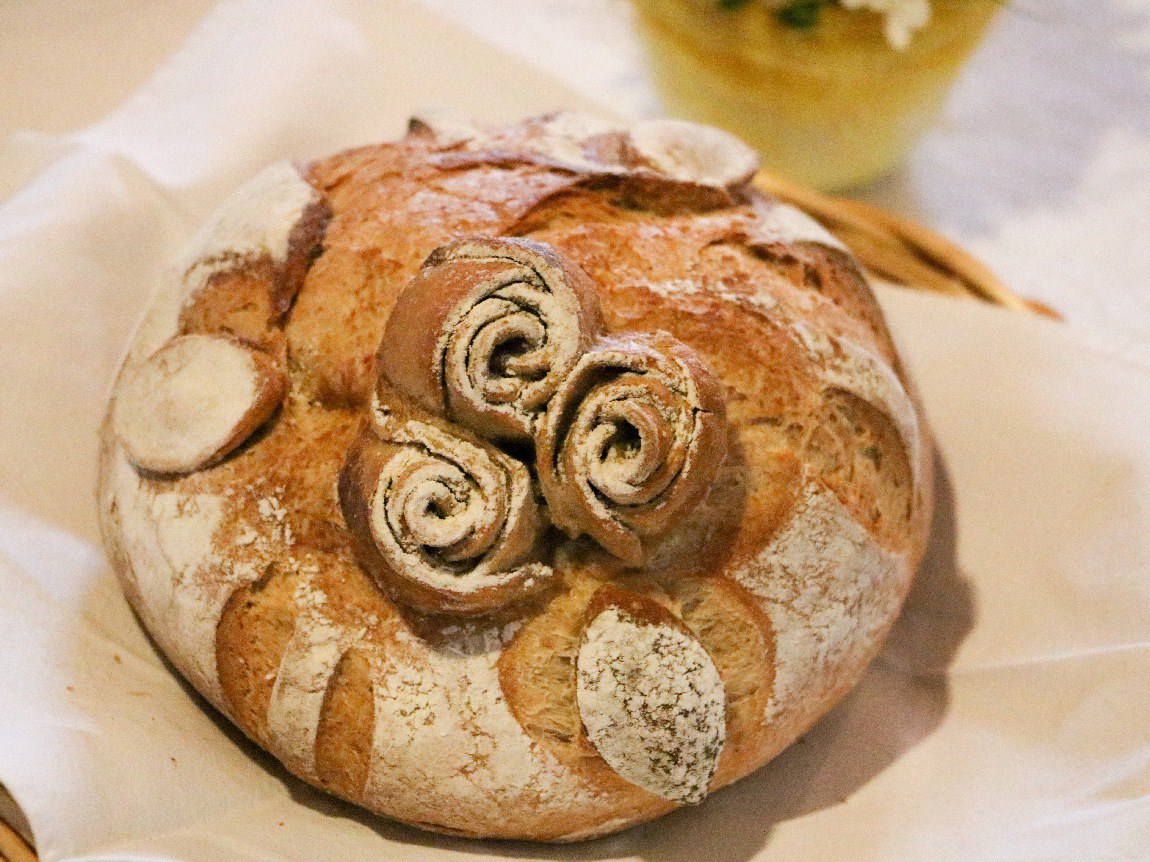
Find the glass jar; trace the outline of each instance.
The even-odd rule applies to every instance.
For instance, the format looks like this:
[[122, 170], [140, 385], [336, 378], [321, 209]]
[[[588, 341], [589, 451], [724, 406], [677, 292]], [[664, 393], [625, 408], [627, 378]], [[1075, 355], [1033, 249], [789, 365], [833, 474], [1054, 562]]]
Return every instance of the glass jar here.
[[884, 16], [872, 11], [847, 9], [829, 1], [801, 4], [811, 14], [794, 19], [776, 0], [634, 0], [654, 76], [669, 114], [726, 128], [760, 150], [766, 168], [820, 189], [833, 190], [869, 183], [896, 166], [933, 122], [960, 67], [976, 46], [1003, 0], [934, 0], [930, 21], [912, 35], [906, 47], [895, 47], [884, 32]]

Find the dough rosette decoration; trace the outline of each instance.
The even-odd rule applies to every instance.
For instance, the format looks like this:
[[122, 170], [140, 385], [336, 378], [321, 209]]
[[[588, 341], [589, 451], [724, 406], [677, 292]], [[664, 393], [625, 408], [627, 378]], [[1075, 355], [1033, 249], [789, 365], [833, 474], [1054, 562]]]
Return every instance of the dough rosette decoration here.
[[583, 357], [556, 394], [537, 437], [537, 471], [554, 523], [573, 537], [585, 533], [629, 565], [641, 565], [645, 557], [644, 543], [666, 532], [707, 493], [727, 450], [725, 405], [720, 384], [691, 348], [663, 332], [652, 334], [632, 334], [606, 337]]
[[725, 454], [725, 412], [721, 388], [694, 350], [665, 333], [605, 335], [596, 287], [579, 267], [545, 244], [520, 239], [476, 237], [454, 241], [434, 250], [400, 296], [391, 314], [378, 353], [379, 380], [373, 422], [349, 456], [340, 481], [340, 500], [363, 563], [386, 590], [423, 611], [479, 615], [529, 594], [547, 582], [552, 571], [540, 558], [546, 520], [538, 510], [529, 469], [495, 444], [534, 445], [540, 495], [546, 500], [550, 521], [571, 536], [587, 534], [629, 565], [642, 565], [645, 542], [664, 533], [705, 494]]
[[492, 439], [529, 441], [537, 417], [602, 327], [596, 289], [582, 271], [542, 243], [512, 238], [472, 238], [440, 246], [402, 293], [390, 315], [378, 360], [383, 376], [426, 409]]
[[426, 611], [470, 615], [483, 613], [529, 594], [546, 583], [551, 569], [531, 560], [536, 556], [541, 524], [527, 468], [491, 445], [418, 412], [407, 410], [393, 393], [380, 399], [371, 428], [363, 433], [351, 451], [339, 480], [339, 499], [361, 562], [383, 588], [405, 603]]

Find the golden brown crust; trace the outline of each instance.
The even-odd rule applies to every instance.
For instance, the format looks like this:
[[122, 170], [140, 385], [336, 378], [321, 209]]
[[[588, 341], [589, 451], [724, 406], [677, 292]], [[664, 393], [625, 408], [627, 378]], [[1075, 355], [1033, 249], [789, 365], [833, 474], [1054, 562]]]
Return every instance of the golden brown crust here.
[[[674, 805], [617, 775], [588, 738], [576, 702], [575, 663], [590, 603], [603, 587], [640, 598], [643, 608], [699, 642], [712, 658], [726, 694], [726, 740], [712, 788], [737, 780], [778, 753], [850, 688], [880, 645], [922, 556], [930, 514], [930, 449], [881, 315], [855, 264], [839, 249], [779, 233], [743, 185], [713, 185], [661, 174], [628, 151], [627, 130], [545, 118], [498, 130], [415, 130], [405, 141], [351, 150], [311, 165], [287, 253], [245, 256], [240, 265], [213, 272], [189, 301], [172, 291], [158, 300], [125, 365], [126, 375], [175, 335], [195, 333], [236, 339], [268, 356], [290, 381], [281, 411], [217, 465], [177, 479], [141, 474], [129, 465], [109, 428], [103, 437], [101, 521], [112, 562], [141, 618], [181, 673], [298, 776], [382, 814], [450, 834], [558, 840], [592, 837], [661, 815]], [[674, 518], [645, 542], [646, 565], [634, 570], [588, 539], [567, 540], [553, 529], [523, 559], [555, 571], [546, 589], [492, 602], [479, 617], [443, 616], [444, 596], [403, 588], [378, 561], [366, 514], [385, 454], [377, 406], [453, 435], [498, 459], [530, 460], [523, 441], [501, 449], [446, 420], [402, 373], [380, 390], [377, 358], [394, 306], [434, 249], [467, 236], [520, 237], [544, 245], [594, 285], [603, 336], [663, 332], [685, 346], [716, 381], [727, 409], [722, 458], [690, 516]], [[354, 490], [342, 509], [335, 489], [342, 471]]]

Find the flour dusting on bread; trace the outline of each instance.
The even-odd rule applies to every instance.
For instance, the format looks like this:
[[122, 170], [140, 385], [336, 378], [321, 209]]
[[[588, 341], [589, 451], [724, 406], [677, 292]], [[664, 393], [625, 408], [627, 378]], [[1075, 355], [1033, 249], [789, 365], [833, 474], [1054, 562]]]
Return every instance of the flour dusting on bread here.
[[749, 181], [759, 168], [758, 154], [740, 139], [718, 128], [672, 119], [654, 119], [638, 123], [630, 129], [630, 145], [652, 168], [677, 180], [721, 187], [741, 185]]
[[828, 335], [807, 324], [795, 322], [791, 325], [793, 331], [818, 362], [821, 376], [828, 387], [840, 389], [857, 396], [888, 416], [895, 425], [907, 454], [915, 484], [919, 484], [925, 464], [919, 420], [916, 408], [897, 374], [886, 362], [853, 341]]
[[278, 162], [266, 168], [235, 192], [193, 239], [176, 269], [184, 281], [183, 297], [188, 302], [216, 274], [264, 257], [281, 266], [287, 260], [291, 233], [309, 206], [319, 198], [316, 190], [302, 178], [297, 168], [288, 162]]
[[288, 766], [305, 774], [314, 775], [316, 740], [324, 698], [339, 661], [357, 639], [356, 634], [327, 620], [320, 607], [316, 604], [302, 611], [296, 619], [294, 632], [281, 661], [272, 690], [267, 717], [268, 735], [274, 748]]
[[[144, 320], [123, 369], [102, 444], [101, 523], [115, 569], [147, 630], [190, 683], [300, 777], [376, 812], [431, 830], [482, 837], [580, 840], [649, 820], [750, 773], [816, 721], [858, 680], [896, 614], [922, 552], [930, 501], [929, 451], [912, 395], [903, 384], [879, 310], [846, 251], [806, 215], [760, 198], [748, 184], [757, 165], [753, 152], [721, 131], [664, 120], [625, 126], [563, 113], [497, 129], [427, 113], [402, 141], [349, 150], [300, 170], [285, 162], [268, 168], [230, 198], [196, 237]], [[609, 496], [635, 538], [650, 542], [655, 565], [602, 530], [571, 521], [568, 476], [581, 476], [596, 514]], [[544, 428], [578, 428], [580, 469], [551, 477]], [[193, 374], [160, 359], [186, 344], [207, 345]], [[715, 426], [696, 452], [676, 426]], [[919, 486], [912, 494], [900, 442]], [[455, 307], [479, 309], [462, 323]]]
[[111, 464], [107, 482], [119, 526], [122, 548], [132, 567], [121, 574], [138, 597], [136, 608], [166, 652], [203, 694], [219, 706], [222, 700], [215, 660], [215, 633], [222, 610], [233, 587], [220, 591], [198, 580], [197, 573], [213, 559], [214, 537], [225, 512], [225, 500], [221, 495], [169, 493], [154, 495], [148, 491], [132, 465], [122, 453]]
[[164, 473], [188, 473], [203, 468], [227, 455], [269, 417], [282, 399], [288, 381], [270, 357], [232, 339], [197, 334], [176, 338], [139, 365], [121, 384], [113, 410], [113, 427], [132, 461], [143, 469]]
[[697, 803], [705, 797], [726, 737], [724, 688], [714, 663], [700, 643], [682, 631], [669, 626], [636, 621], [620, 608], [608, 607], [587, 626], [577, 659], [578, 707], [589, 737], [602, 756], [622, 777], [659, 796], [681, 803]]
[[849, 255], [847, 247], [816, 220], [801, 210], [789, 204], [780, 201], [768, 199], [760, 195], [754, 195], [753, 204], [763, 233], [755, 238], [762, 243], [813, 243], [836, 249]]
[[912, 573], [907, 558], [881, 548], [832, 493], [816, 481], [807, 483], [788, 523], [754, 561], [733, 572], [737, 581], [763, 600], [776, 635], [776, 670], [774, 690], [764, 719], [775, 722], [783, 713], [816, 714], [827, 698], [835, 694], [866, 665], [882, 635], [896, 615]]
[[374, 681], [375, 723], [366, 797], [391, 800], [431, 822], [447, 822], [454, 816], [482, 821], [505, 816], [503, 808], [510, 805], [593, 805], [590, 794], [571, 782], [569, 769], [528, 738], [510, 711], [501, 687], [496, 662], [510, 632], [499, 627], [458, 628], [452, 648], [435, 648], [416, 638], [404, 637], [404, 648], [380, 661]]

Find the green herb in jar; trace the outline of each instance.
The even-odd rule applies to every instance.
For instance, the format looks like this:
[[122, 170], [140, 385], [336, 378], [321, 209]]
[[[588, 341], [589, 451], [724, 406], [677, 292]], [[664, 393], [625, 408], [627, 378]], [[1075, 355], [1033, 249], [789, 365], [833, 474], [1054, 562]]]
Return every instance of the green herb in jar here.
[[786, 26], [798, 29], [810, 29], [818, 25], [823, 0], [795, 0], [777, 10], [776, 16], [780, 22]]
[[[774, 0], [767, 7], [774, 7], [773, 14], [783, 25], [796, 29], [810, 29], [816, 26], [820, 19], [821, 7], [835, 0], [780, 0]], [[723, 11], [737, 11], [749, 5], [752, 0], [716, 0], [718, 8]]]

